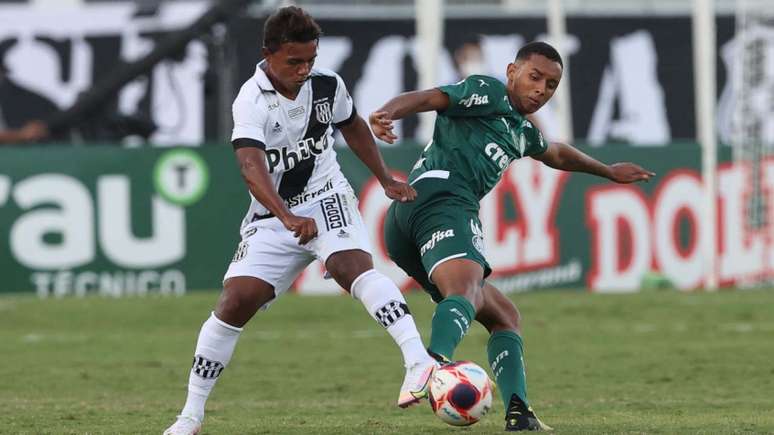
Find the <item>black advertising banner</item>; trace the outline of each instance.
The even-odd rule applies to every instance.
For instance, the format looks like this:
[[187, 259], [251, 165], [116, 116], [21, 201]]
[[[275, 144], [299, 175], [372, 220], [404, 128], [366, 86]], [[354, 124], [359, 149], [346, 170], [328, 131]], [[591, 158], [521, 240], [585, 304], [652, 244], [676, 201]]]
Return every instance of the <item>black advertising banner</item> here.
[[[597, 146], [610, 142], [649, 146], [666, 144], [676, 140], [695, 137], [693, 61], [690, 17], [607, 17], [569, 17], [567, 25], [571, 53], [568, 60], [570, 75], [574, 136]], [[396, 94], [417, 88], [417, 60], [426, 55], [416, 50], [414, 20], [319, 20], [325, 35], [321, 41], [317, 65], [337, 71], [347, 84], [361, 113], [370, 113]], [[445, 23], [444, 51], [440, 54], [439, 84], [452, 83], [471, 73], [488, 74], [504, 80], [506, 65], [513, 60], [519, 47], [529, 41], [546, 38], [545, 18], [447, 19]], [[727, 117], [731, 90], [727, 81], [729, 64], [720, 55], [729, 55], [734, 29], [733, 16], [722, 16], [717, 19], [718, 38], [718, 94], [721, 98], [719, 113]], [[250, 44], [241, 51], [239, 84], [254, 72], [258, 50], [256, 41], [260, 40], [260, 25], [253, 25], [250, 19], [234, 27], [240, 46]], [[538, 113], [542, 127], [550, 137], [557, 124], [553, 108], [550, 104]], [[416, 120], [407, 120], [398, 127], [402, 137], [413, 138], [416, 131]], [[727, 141], [729, 131], [721, 118], [721, 139]]]
[[[646, 17], [568, 17], [568, 59], [575, 138], [597, 147], [610, 142], [647, 146], [662, 145], [678, 140], [695, 138], [691, 21], [689, 16], [654, 16]], [[21, 6], [0, 6], [3, 22], [0, 31], [0, 126], [18, 127], [29, 119], [43, 117], [72, 104], [80, 93], [105, 76], [123, 60], [133, 60], [147, 53], [164, 36], [189, 24], [205, 10], [205, 2], [165, 3], [154, 17], [136, 15], [132, 4], [87, 5], [56, 12]], [[149, 121], [159, 127], [148, 139], [153, 144], [199, 144], [226, 140], [230, 129], [230, 102], [241, 84], [250, 77], [260, 57], [262, 17], [241, 17], [228, 21], [224, 40], [220, 30], [194, 41], [176, 57], [158, 64], [149, 75], [128, 84], [82, 136], [104, 141], [121, 138], [122, 122]], [[317, 66], [335, 70], [343, 77], [361, 114], [367, 114], [395, 95], [417, 87], [417, 60], [434, 54], [417, 52], [413, 19], [336, 20], [319, 19], [325, 35], [321, 38]], [[439, 54], [438, 84], [453, 83], [469, 73], [482, 73], [504, 78], [505, 69], [523, 43], [544, 37], [547, 21], [540, 17], [449, 19], [445, 22], [444, 50]], [[734, 20], [732, 16], [718, 16], [718, 125], [721, 142], [728, 142], [730, 113], [733, 99], [728, 70], [733, 54]], [[556, 131], [556, 116], [551, 103], [538, 112], [540, 124], [550, 138]], [[397, 126], [399, 137], [415, 138], [417, 119], [406, 119]]]

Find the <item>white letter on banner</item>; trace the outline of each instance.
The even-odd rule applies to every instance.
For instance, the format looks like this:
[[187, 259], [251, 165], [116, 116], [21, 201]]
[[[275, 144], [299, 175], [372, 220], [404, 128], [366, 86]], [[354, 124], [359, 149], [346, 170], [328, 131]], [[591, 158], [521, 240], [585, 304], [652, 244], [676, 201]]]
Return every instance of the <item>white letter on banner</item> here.
[[82, 297], [86, 296], [88, 292], [92, 292], [95, 291], [98, 279], [97, 273], [90, 271], [86, 271], [76, 275], [75, 279], [74, 288], [74, 295], [78, 297]]
[[335, 71], [339, 71], [342, 63], [349, 57], [352, 51], [352, 41], [350, 37], [346, 36], [322, 36], [319, 41], [318, 56], [314, 66], [329, 69]]
[[[10, 232], [10, 240], [11, 250], [18, 261], [29, 268], [38, 269], [68, 269], [88, 263], [94, 259], [95, 253], [93, 204], [88, 190], [76, 179], [69, 176], [57, 174], [40, 174], [18, 182], [13, 191], [14, 200], [23, 210], [38, 206], [48, 205], [23, 214], [13, 225]], [[49, 243], [44, 240], [45, 234], [59, 234], [62, 242]]]
[[[701, 216], [702, 210], [701, 202], [703, 189], [701, 180], [698, 174], [693, 172], [680, 171], [661, 182], [654, 200], [653, 228], [655, 235], [654, 255], [661, 271], [664, 275], [680, 289], [692, 289], [698, 287], [702, 282], [704, 275], [702, 248], [704, 244]], [[690, 245], [688, 249], [682, 250], [675, 226], [679, 224], [681, 215], [690, 221]]]
[[553, 169], [533, 159], [528, 159], [524, 162], [518, 161], [515, 170], [510, 170], [507, 176], [516, 189], [518, 196], [519, 209], [524, 215], [519, 217], [524, 221], [522, 252], [522, 266], [531, 267], [554, 264], [558, 262], [559, 254], [557, 250], [558, 244], [558, 231], [552, 219], [557, 211], [559, 194], [567, 173]]
[[[670, 128], [666, 114], [666, 107], [663, 90], [658, 80], [657, 69], [657, 53], [652, 35], [646, 31], [638, 31], [625, 36], [614, 38], [610, 44], [611, 65], [605, 69], [600, 85], [599, 97], [591, 119], [588, 136], [589, 143], [599, 146], [611, 138], [625, 140], [634, 144], [651, 145], [666, 144], [671, 138]], [[613, 119], [616, 96], [620, 109], [621, 117], [618, 121]]]
[[[396, 35], [392, 35], [380, 39], [372, 47], [368, 57], [363, 66], [363, 74], [355, 86], [353, 94], [359, 113], [370, 113], [378, 108], [377, 104], [381, 104], [403, 91], [403, 59], [406, 54], [406, 38]], [[395, 121], [395, 131], [398, 136], [402, 136], [401, 122]]]
[[[171, 204], [154, 194], [151, 200], [152, 236], [142, 239], [134, 237], [131, 224], [132, 218], [131, 202], [128, 177], [121, 175], [100, 176], [97, 183], [99, 219], [99, 236], [100, 244], [106, 256], [119, 266], [136, 268], [161, 266], [181, 260], [185, 256], [186, 241], [185, 236], [186, 232], [185, 209]], [[142, 211], [146, 207], [137, 207]]]
[[720, 281], [733, 281], [756, 275], [763, 272], [764, 239], [761, 231], [754, 231], [750, 229], [746, 218], [746, 203], [750, 196], [751, 177], [750, 168], [741, 164], [720, 168], [718, 176], [718, 191], [721, 201], [719, 226], [721, 227], [722, 240], [720, 246], [724, 247], [720, 255], [719, 264], [720, 270], [719, 275]]
[[[499, 273], [507, 273], [522, 269], [554, 264], [558, 258], [558, 232], [551, 218], [555, 215], [559, 193], [562, 185], [564, 174], [531, 159], [516, 161], [505, 173], [501, 182], [482, 200], [480, 217], [484, 231], [487, 258], [493, 270]], [[513, 194], [514, 205], [517, 213], [517, 222], [506, 223], [503, 214], [503, 208], [499, 202], [503, 201], [503, 190], [510, 190]]]
[[[631, 187], [613, 187], [592, 190], [587, 197], [588, 224], [591, 230], [592, 256], [588, 282], [592, 290], [603, 292], [624, 291], [636, 291], [639, 287], [643, 276], [649, 269], [651, 257], [650, 230], [647, 204], [641, 192]], [[628, 258], [621, 258], [628, 251]], [[628, 246], [623, 244], [628, 240]]]

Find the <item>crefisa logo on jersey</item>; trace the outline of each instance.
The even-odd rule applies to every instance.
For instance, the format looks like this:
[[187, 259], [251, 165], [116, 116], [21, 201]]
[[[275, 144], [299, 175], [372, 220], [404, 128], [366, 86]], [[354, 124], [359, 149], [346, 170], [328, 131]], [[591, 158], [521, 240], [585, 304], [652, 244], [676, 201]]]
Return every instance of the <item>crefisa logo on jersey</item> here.
[[479, 95], [475, 93], [471, 95], [470, 94], [469, 98], [459, 100], [459, 104], [464, 106], [469, 109], [471, 106], [485, 105], [489, 103], [488, 95]]
[[328, 124], [331, 120], [332, 116], [332, 112], [330, 104], [325, 97], [324, 101], [318, 103], [314, 105], [314, 108], [317, 121], [322, 124]]

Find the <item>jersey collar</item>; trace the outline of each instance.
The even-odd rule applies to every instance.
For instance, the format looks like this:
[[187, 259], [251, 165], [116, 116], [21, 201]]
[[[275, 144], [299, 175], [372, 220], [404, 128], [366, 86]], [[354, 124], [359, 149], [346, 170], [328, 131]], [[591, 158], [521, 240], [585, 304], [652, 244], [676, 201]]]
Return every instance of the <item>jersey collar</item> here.
[[254, 79], [259, 88], [263, 91], [276, 92], [276, 90], [272, 84], [268, 77], [262, 68], [262, 66], [266, 61], [262, 61], [257, 64], [256, 69], [254, 76]]

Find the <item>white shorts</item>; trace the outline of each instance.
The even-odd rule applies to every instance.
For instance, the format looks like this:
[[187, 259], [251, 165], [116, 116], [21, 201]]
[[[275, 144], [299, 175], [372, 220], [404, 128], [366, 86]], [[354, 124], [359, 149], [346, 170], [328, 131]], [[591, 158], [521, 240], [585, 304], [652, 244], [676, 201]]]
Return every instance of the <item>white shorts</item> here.
[[224, 277], [224, 281], [232, 277], [245, 276], [258, 278], [274, 286], [275, 299], [285, 292], [292, 284], [301, 272], [315, 259], [324, 263], [335, 252], [358, 249], [371, 254], [371, 246], [366, 228], [358, 209], [358, 201], [351, 189], [340, 189], [336, 193], [293, 209], [293, 213], [298, 216], [314, 218], [317, 226], [318, 236], [305, 245], [299, 245], [298, 240], [275, 216], [250, 223], [241, 230], [242, 239]]

